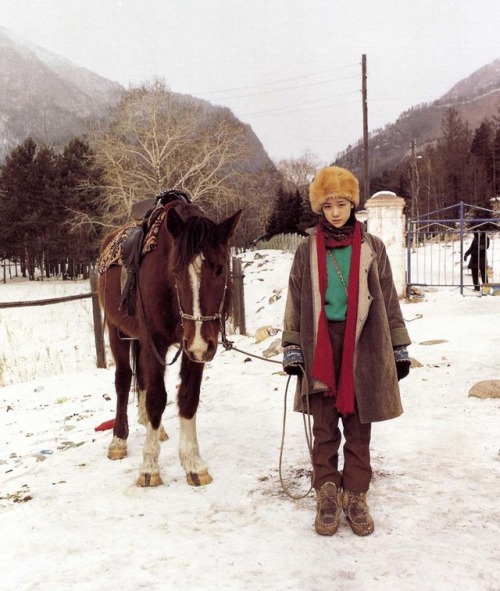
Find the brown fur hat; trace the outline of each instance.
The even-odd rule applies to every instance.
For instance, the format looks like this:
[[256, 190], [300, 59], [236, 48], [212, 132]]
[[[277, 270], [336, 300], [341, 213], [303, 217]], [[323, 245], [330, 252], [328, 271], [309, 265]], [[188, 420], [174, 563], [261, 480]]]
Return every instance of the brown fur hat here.
[[357, 179], [349, 170], [336, 166], [329, 166], [319, 170], [309, 187], [309, 192], [311, 207], [314, 212], [321, 213], [323, 204], [331, 197], [339, 197], [344, 198], [353, 203], [355, 207], [359, 204], [359, 184]]

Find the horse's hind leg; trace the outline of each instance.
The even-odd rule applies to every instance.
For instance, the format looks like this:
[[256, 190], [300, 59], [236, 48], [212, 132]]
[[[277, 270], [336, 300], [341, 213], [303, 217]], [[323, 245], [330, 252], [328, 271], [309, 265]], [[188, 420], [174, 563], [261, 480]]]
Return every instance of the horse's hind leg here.
[[178, 395], [178, 400], [180, 423], [179, 456], [182, 465], [185, 471], [188, 484], [195, 486], [209, 485], [213, 480], [208, 471], [207, 466], [200, 455], [196, 429], [196, 413], [198, 406], [201, 382], [204, 364], [191, 362], [183, 353], [181, 369], [181, 383]]
[[[138, 420], [140, 425], [148, 426], [148, 414], [146, 408], [146, 387], [144, 383], [144, 376], [139, 363], [136, 364], [137, 387], [139, 399], [139, 416]], [[160, 425], [160, 441], [166, 441], [169, 439], [162, 422]], [[139, 359], [140, 344], [137, 340], [134, 344], [134, 351], [135, 359]]]
[[129, 432], [127, 410], [130, 389], [132, 378], [132, 370], [130, 366], [129, 355], [129, 341], [120, 339], [117, 329], [109, 325], [109, 338], [111, 348], [115, 362], [115, 386], [117, 398], [116, 407], [116, 415], [112, 441], [108, 449], [108, 458], [113, 460], [122, 459], [127, 456], [127, 440]]
[[[147, 427], [148, 417], [147, 419], [146, 402], [146, 391], [142, 389], [139, 389], [139, 411], [138, 409], [139, 419], [138, 418], [139, 424]], [[170, 438], [169, 437], [164, 427], [163, 423], [161, 423], [159, 429], [159, 438], [161, 442], [166, 441]]]
[[[136, 362], [136, 373], [138, 396], [138, 423], [146, 427], [147, 427], [148, 421], [146, 406], [146, 390], [143, 372], [140, 363]], [[159, 438], [162, 442], [169, 439], [168, 435], [165, 430], [163, 424], [160, 424], [159, 433]], [[139, 360], [140, 345], [138, 341], [134, 343], [134, 351], [135, 359]]]

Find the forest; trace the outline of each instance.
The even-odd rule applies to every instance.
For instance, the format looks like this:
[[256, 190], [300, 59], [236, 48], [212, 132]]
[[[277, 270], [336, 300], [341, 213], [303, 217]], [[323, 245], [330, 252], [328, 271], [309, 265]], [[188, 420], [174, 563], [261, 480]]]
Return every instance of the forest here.
[[[250, 155], [243, 139], [244, 127], [227, 109], [207, 118], [202, 105], [183, 101], [169, 93], [161, 83], [156, 82], [130, 89], [104, 120], [94, 120], [81, 137], [74, 137], [61, 149], [37, 143], [29, 137], [9, 153], [0, 169], [0, 215], [5, 224], [0, 232], [0, 257], [4, 262], [4, 281], [7, 274], [35, 279], [37, 268], [41, 277], [84, 278], [96, 260], [102, 238], [115, 227], [129, 221], [132, 204], [156, 195], [166, 188], [179, 188], [188, 192], [210, 217], [220, 219], [240, 208], [246, 210], [236, 237], [236, 246], [247, 247], [260, 238], [283, 233], [302, 233], [317, 221], [308, 206], [308, 184], [319, 164], [312, 156], [281, 161], [267, 169], [251, 170], [248, 166]], [[461, 202], [489, 209], [490, 198], [500, 195], [500, 116], [485, 120], [475, 129], [471, 129], [454, 108], [449, 108], [443, 118], [440, 138], [424, 146], [412, 145], [411, 153], [394, 167], [370, 179], [370, 194], [383, 190], [392, 191], [406, 200], [406, 215], [414, 217]]]
[[[423, 146], [411, 145], [410, 156], [401, 157], [396, 166], [370, 178], [370, 196], [380, 191], [390, 191], [405, 199], [405, 213], [407, 217], [416, 217], [463, 202], [473, 206], [491, 209], [491, 199], [500, 196], [500, 115], [491, 119], [485, 118], [476, 129], [471, 129], [467, 122], [463, 121], [456, 109], [451, 108], [446, 111], [441, 124], [441, 136]], [[307, 184], [291, 187], [289, 183], [280, 187], [276, 194], [274, 207], [266, 227], [266, 236], [281, 233], [302, 233], [315, 222], [307, 203]], [[350, 168], [344, 152], [332, 163]], [[352, 170], [359, 168], [359, 163], [352, 162]], [[314, 175], [314, 167], [310, 166], [310, 176]]]
[[0, 169], [0, 217], [5, 221], [0, 236], [0, 257], [4, 262], [4, 280], [7, 274], [35, 279], [37, 268], [42, 278], [57, 277], [68, 279], [87, 274], [90, 266], [95, 263], [103, 237], [114, 228], [131, 220], [131, 210], [134, 203], [157, 195], [168, 187], [185, 190], [213, 219], [221, 219], [241, 208], [245, 209], [245, 218], [239, 226], [237, 241], [242, 245], [248, 244], [266, 223], [277, 182], [277, 173], [274, 167], [254, 170], [247, 164], [251, 160], [245, 127], [226, 108], [208, 116], [202, 103], [183, 100], [169, 92], [161, 82], [154, 82], [129, 89], [105, 119], [91, 121], [82, 136], [73, 138], [61, 149], [37, 143], [29, 137], [9, 153]]

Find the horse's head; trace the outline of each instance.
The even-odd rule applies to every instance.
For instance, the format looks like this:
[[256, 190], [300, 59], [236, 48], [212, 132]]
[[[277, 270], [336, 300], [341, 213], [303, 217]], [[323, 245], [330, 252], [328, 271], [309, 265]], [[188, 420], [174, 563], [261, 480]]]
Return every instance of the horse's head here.
[[190, 207], [196, 214], [181, 217], [175, 208], [168, 209], [166, 226], [173, 239], [173, 264], [176, 284], [175, 288], [183, 330], [182, 345], [184, 351], [192, 361], [204, 363], [209, 361], [214, 357], [217, 347], [220, 327], [229, 310], [231, 280], [228, 242], [238, 225], [242, 213], [242, 209], [218, 224], [201, 214], [201, 210], [192, 205], [183, 207], [187, 212]]

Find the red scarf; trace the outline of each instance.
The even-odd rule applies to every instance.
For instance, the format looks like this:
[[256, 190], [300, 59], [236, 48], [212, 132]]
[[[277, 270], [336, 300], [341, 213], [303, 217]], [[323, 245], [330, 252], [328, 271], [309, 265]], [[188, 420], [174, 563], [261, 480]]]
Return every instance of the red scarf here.
[[312, 370], [312, 377], [329, 386], [324, 396], [335, 396], [335, 406], [341, 415], [353, 414], [355, 409], [354, 374], [354, 356], [357, 316], [359, 285], [359, 273], [361, 242], [361, 224], [356, 221], [354, 227], [354, 231], [348, 239], [336, 243], [329, 235], [328, 246], [345, 246], [352, 243], [352, 249], [348, 282], [348, 292], [346, 326], [343, 348], [342, 364], [338, 388], [336, 388], [333, 352], [329, 337], [327, 320], [324, 305], [327, 282], [327, 271], [325, 237], [320, 223], [316, 236], [317, 256], [319, 279], [319, 286], [322, 304], [318, 324], [317, 339]]

